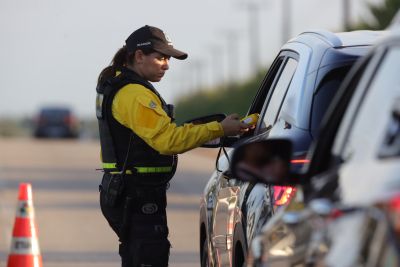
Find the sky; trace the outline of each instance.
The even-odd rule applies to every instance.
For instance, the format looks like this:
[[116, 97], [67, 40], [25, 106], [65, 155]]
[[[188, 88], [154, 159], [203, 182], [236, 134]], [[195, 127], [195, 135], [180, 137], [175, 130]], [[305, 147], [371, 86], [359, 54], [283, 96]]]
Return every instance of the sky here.
[[[251, 51], [258, 51], [258, 64], [266, 68], [272, 61], [283, 43], [282, 29], [283, 11], [283, 0], [149, 0], [145, 1], [125, 0], [0, 0], [0, 93], [0, 117], [33, 117], [40, 107], [48, 105], [61, 105], [71, 107], [80, 118], [95, 118], [94, 109], [96, 80], [100, 71], [109, 64], [116, 51], [123, 45], [126, 38], [136, 29], [146, 24], [161, 28], [172, 40], [175, 47], [188, 53], [188, 59], [183, 61], [171, 59], [169, 71], [161, 82], [153, 84], [168, 103], [174, 103], [183, 95], [193, 92], [197, 87], [211, 87], [216, 83], [226, 82], [231, 79], [240, 80], [250, 76], [255, 67]], [[305, 30], [318, 28], [341, 32], [343, 25], [342, 0], [289, 0], [291, 4], [290, 13], [285, 9], [285, 15], [290, 16], [290, 38]], [[383, 0], [352, 0], [350, 11], [352, 21], [357, 21], [360, 17], [368, 18], [366, 2], [376, 3]], [[259, 25], [250, 29], [258, 29], [258, 50], [251, 37], [249, 25]], [[249, 2], [257, 6], [257, 15], [250, 15], [248, 7]], [[250, 18], [258, 18], [258, 23], [250, 22]]]

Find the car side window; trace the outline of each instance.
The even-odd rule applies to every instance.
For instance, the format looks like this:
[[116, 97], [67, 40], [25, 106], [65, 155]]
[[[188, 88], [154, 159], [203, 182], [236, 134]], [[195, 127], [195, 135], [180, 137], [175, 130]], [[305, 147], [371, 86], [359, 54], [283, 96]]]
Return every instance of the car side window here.
[[[280, 71], [283, 62], [286, 57], [280, 53], [276, 58], [271, 66], [264, 79], [253, 101], [251, 106], [248, 111], [247, 114], [257, 113], [261, 113], [264, 104], [270, 90]], [[253, 136], [256, 129], [252, 129], [247, 132], [240, 137], [244, 139], [250, 137], [248, 136]]]
[[343, 81], [344, 78], [348, 72], [351, 66], [346, 66], [331, 70], [325, 77], [321, 82], [314, 94], [312, 107], [311, 118], [311, 129], [316, 129], [318, 128], [323, 117], [332, 99], [337, 91], [337, 89]]
[[395, 47], [386, 52], [369, 85], [364, 99], [357, 112], [358, 116], [352, 123], [347, 135], [347, 139], [343, 145], [342, 159], [346, 160], [359, 160], [372, 155], [376, 156], [379, 148], [384, 138], [384, 134], [390, 122], [390, 116], [393, 103], [383, 104], [384, 103], [393, 102], [396, 98], [400, 96], [400, 76], [396, 67], [400, 61], [400, 47]]
[[[324, 122], [328, 125], [333, 124], [337, 127], [332, 128], [333, 134], [328, 135], [328, 139], [333, 138], [331, 148], [331, 153], [325, 155], [334, 156], [334, 162], [340, 163], [344, 160], [341, 159], [341, 153], [345, 144], [349, 128], [351, 127], [359, 106], [362, 100], [368, 84], [375, 69], [375, 67], [379, 61], [379, 55], [375, 56], [369, 55], [358, 68], [348, 82], [346, 88], [342, 88], [341, 95], [337, 98], [337, 102], [331, 105], [332, 108], [335, 107], [335, 113], [333, 109], [330, 112], [329, 120], [335, 123], [330, 123]], [[326, 161], [330, 162], [331, 160]]]
[[262, 119], [263, 121], [259, 131], [262, 132], [268, 130], [275, 122], [278, 114], [281, 107], [286, 94], [287, 90], [288, 89], [297, 67], [298, 62], [292, 58], [288, 58], [280, 75], [279, 79], [276, 83], [271, 96], [268, 101], [268, 105], [265, 113]]
[[260, 113], [262, 109], [263, 105], [273, 83], [279, 71], [285, 57], [281, 55], [279, 55], [275, 60], [263, 81], [261, 86], [249, 110], [249, 114], [254, 113]]

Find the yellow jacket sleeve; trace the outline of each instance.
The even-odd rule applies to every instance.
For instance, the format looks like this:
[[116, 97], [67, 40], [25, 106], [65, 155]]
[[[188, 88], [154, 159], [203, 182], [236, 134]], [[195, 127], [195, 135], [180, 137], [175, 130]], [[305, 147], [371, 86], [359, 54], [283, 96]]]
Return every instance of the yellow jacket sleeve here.
[[223, 130], [221, 124], [217, 122], [212, 122], [200, 125], [186, 124], [178, 127], [175, 123], [171, 123], [171, 120], [162, 108], [162, 104], [158, 97], [153, 92], [141, 85], [137, 84], [128, 84], [121, 89], [116, 95], [112, 104], [112, 114], [117, 121], [126, 127], [130, 128], [150, 146], [161, 153], [165, 155], [182, 153], [191, 149], [195, 148], [208, 141], [223, 136]]

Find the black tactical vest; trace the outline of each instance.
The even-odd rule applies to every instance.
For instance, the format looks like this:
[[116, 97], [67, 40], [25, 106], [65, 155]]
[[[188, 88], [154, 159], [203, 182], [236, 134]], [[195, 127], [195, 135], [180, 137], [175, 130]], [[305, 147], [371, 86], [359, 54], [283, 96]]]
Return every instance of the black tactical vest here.
[[121, 74], [108, 80], [102, 84], [98, 85], [96, 89], [97, 93], [96, 104], [96, 115], [98, 120], [101, 146], [102, 154], [103, 168], [105, 172], [121, 172], [126, 160], [126, 178], [136, 184], [162, 184], [168, 182], [175, 173], [177, 164], [177, 155], [162, 155], [148, 145], [130, 129], [119, 123], [112, 115], [112, 102], [117, 92], [123, 87], [128, 84], [140, 84], [147, 88], [157, 95], [161, 101], [163, 110], [173, 119], [172, 113], [169, 107], [151, 84], [129, 69], [123, 68]]

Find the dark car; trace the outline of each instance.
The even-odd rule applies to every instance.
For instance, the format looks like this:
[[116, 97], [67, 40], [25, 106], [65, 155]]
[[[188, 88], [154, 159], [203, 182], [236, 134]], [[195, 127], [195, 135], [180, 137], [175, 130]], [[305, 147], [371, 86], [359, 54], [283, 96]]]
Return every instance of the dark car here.
[[[296, 195], [288, 206], [278, 212], [274, 216], [263, 228], [261, 235], [253, 240], [248, 266], [399, 266], [400, 260], [399, 240], [400, 232], [399, 210], [400, 204], [400, 77], [398, 68], [400, 64], [400, 34], [397, 32], [383, 40], [353, 69], [336, 96], [324, 119], [318, 140], [313, 144], [307, 157], [311, 162], [300, 171], [294, 171], [286, 159], [287, 166], [281, 170], [291, 170], [277, 178], [265, 167], [266, 172], [254, 172], [254, 176], [268, 185], [296, 185]], [[260, 147], [269, 148], [267, 142], [280, 142], [282, 149], [291, 145], [282, 146], [283, 140], [267, 140], [259, 143]], [[236, 163], [232, 167], [234, 173], [242, 167]], [[288, 152], [279, 152], [290, 156], [292, 152], [288, 148]], [[273, 152], [269, 157], [280, 156]], [[270, 154], [267, 148], [264, 153]], [[236, 159], [241, 156], [235, 154]]]
[[46, 107], [41, 109], [35, 119], [34, 136], [38, 138], [78, 138], [78, 121], [71, 109], [62, 107]]
[[[311, 142], [317, 138], [320, 121], [343, 79], [356, 60], [361, 56], [366, 54], [370, 46], [382, 34], [378, 32], [365, 32], [333, 33], [325, 31], [310, 31], [301, 34], [284, 45], [267, 73], [247, 114], [260, 113], [260, 119], [255, 129], [241, 138], [238, 142], [247, 142], [254, 140], [275, 137], [289, 138], [293, 143], [294, 156], [292, 160], [294, 169], [299, 169], [308, 161], [305, 157]], [[226, 156], [222, 156], [218, 161], [216, 170], [206, 185], [200, 206], [200, 252], [202, 266], [243, 266], [246, 257], [248, 246], [253, 237], [274, 213], [276, 208], [286, 204], [296, 191], [291, 187], [270, 187], [263, 184], [251, 182], [243, 182], [229, 172], [229, 161]]]

